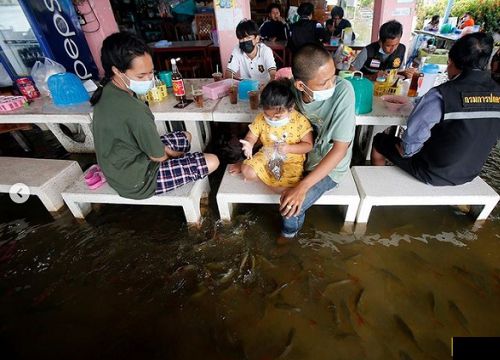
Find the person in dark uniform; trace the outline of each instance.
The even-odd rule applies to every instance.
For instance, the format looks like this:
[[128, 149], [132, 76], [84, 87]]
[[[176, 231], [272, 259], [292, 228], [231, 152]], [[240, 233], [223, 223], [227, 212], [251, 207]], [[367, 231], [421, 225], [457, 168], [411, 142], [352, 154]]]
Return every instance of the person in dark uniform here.
[[261, 25], [260, 30], [260, 35], [263, 39], [272, 41], [279, 40], [287, 40], [286, 31], [286, 25], [281, 17], [280, 10], [281, 12], [280, 5], [276, 3], [273, 3], [268, 6], [267, 10], [268, 14], [268, 19]]
[[[344, 11], [342, 7], [338, 6], [334, 6], [331, 12], [331, 19], [326, 21], [326, 29], [331, 37], [338, 37], [340, 38], [342, 34], [342, 30], [346, 28], [353, 28], [349, 20], [343, 18], [344, 16]], [[355, 36], [354, 31], [352, 35], [352, 40], [355, 41]]]
[[304, 2], [299, 5], [297, 12], [300, 17], [298, 21], [290, 26], [290, 32], [288, 44], [289, 48], [293, 52], [297, 51], [300, 47], [306, 44], [311, 43], [321, 44], [326, 41], [329, 41], [329, 35], [322, 25], [318, 22], [312, 19], [312, 15], [314, 11], [314, 5], [308, 2]]
[[406, 131], [401, 139], [382, 133], [377, 134], [374, 139], [371, 158], [373, 165], [385, 165], [386, 159], [421, 181], [435, 186], [458, 185], [470, 182], [479, 174], [491, 150], [500, 137], [500, 85], [493, 80], [490, 73], [486, 69], [493, 47], [493, 38], [485, 33], [473, 33], [460, 38], [450, 50], [447, 69], [449, 81], [432, 89], [424, 95], [409, 117]]
[[[359, 70], [363, 72], [365, 76], [374, 81], [379, 75], [379, 72], [395, 69], [401, 69], [404, 63], [405, 52], [406, 50], [405, 45], [400, 43], [403, 32], [402, 24], [395, 20], [392, 20], [383, 24], [379, 31], [379, 40], [365, 47], [358, 55], [351, 65], [351, 70]], [[412, 76], [414, 69], [407, 69], [399, 72], [407, 78]]]

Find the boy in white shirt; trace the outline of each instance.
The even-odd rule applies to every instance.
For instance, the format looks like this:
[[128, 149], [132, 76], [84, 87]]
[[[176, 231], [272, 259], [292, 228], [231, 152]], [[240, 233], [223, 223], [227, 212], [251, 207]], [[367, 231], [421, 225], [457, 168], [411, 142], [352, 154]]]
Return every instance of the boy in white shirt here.
[[251, 20], [243, 20], [237, 26], [236, 31], [236, 35], [239, 41], [239, 45], [233, 49], [227, 67], [225, 75], [226, 78], [245, 79], [253, 79], [258, 80], [262, 84], [266, 83], [275, 78], [276, 66], [273, 53], [271, 49], [260, 41], [260, 37], [259, 28], [255, 22]]

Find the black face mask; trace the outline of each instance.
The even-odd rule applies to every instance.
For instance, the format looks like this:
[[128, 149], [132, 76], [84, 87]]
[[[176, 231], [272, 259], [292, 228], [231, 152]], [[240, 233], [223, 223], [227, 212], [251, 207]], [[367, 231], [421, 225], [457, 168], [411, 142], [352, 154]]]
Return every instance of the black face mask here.
[[252, 40], [247, 40], [249, 41], [239, 42], [239, 48], [244, 52], [248, 54], [252, 52], [253, 51], [255, 46], [254, 45]]

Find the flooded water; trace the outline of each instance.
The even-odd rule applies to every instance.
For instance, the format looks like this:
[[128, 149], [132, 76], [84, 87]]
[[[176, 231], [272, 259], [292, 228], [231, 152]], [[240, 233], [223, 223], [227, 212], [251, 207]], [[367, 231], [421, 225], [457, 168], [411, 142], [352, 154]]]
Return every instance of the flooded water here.
[[[200, 229], [187, 228], [180, 208], [105, 205], [94, 209], [85, 223], [76, 222], [67, 209], [54, 220], [35, 197], [25, 205], [14, 205], [5, 194], [0, 196], [0, 345], [3, 359], [98, 359], [320, 359], [449, 359], [451, 336], [500, 336], [500, 214], [498, 206], [483, 227], [474, 227], [470, 217], [451, 207], [383, 207], [374, 209], [366, 233], [357, 236], [343, 230], [340, 209], [335, 207], [315, 207], [309, 212], [304, 230], [298, 240], [287, 247], [277, 249], [274, 242], [279, 226], [279, 216], [274, 206], [238, 206], [231, 226], [219, 223], [214, 197], [218, 182], [217, 175], [212, 182], [212, 193], [204, 209], [205, 218]], [[500, 151], [497, 147], [488, 161], [483, 177], [500, 192]], [[59, 158], [67, 155], [50, 140], [39, 141], [39, 154], [55, 151]], [[85, 168], [95, 160], [91, 156], [71, 156]]]

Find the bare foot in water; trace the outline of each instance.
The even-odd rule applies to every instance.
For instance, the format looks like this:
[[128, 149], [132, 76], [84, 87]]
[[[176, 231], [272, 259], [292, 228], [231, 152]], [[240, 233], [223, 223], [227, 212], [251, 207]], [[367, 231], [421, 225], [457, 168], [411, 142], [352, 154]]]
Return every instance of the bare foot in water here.
[[235, 175], [241, 173], [241, 170], [242, 162], [236, 162], [238, 163], [230, 164], [229, 165], [229, 170], [228, 170], [230, 174]]

